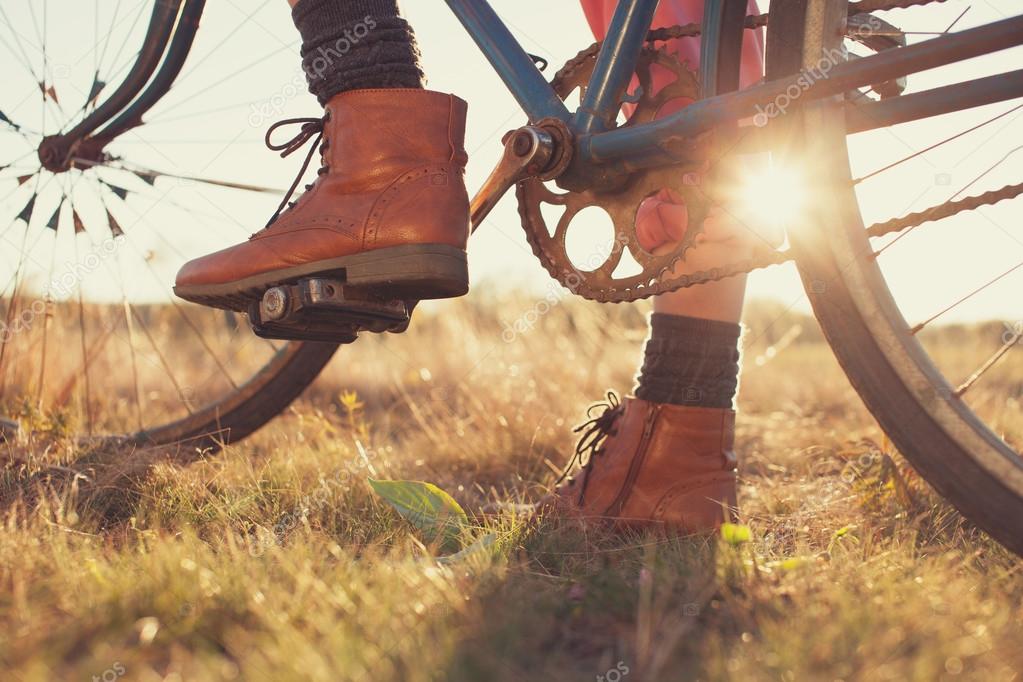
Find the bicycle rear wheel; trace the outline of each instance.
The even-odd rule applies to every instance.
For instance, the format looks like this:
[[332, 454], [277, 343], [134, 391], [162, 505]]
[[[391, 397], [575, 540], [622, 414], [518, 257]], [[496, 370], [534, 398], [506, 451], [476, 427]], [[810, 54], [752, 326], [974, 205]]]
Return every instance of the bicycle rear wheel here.
[[[988, 255], [990, 276], [980, 279], [981, 285], [963, 283], [961, 275], [972, 270], [963, 259], [981, 237], [963, 236], [942, 269], [941, 245], [956, 245], [956, 238], [942, 238], [941, 223], [901, 231], [894, 240], [864, 227], [863, 212], [872, 211], [866, 179], [883, 178], [898, 162], [854, 180], [853, 168], [868, 165], [869, 155], [857, 152], [857, 139], [847, 134], [847, 96], [807, 104], [784, 115], [788, 160], [794, 164], [812, 164], [815, 200], [809, 205], [808, 228], [792, 230], [790, 238], [804, 285], [816, 317], [850, 380], [887, 435], [926, 480], [966, 516], [1007, 547], [1023, 555], [1023, 458], [1019, 455], [1021, 377], [1018, 347], [1023, 325], [995, 325], [989, 333], [966, 326], [939, 328], [938, 324], [964, 305], [1001, 289], [1002, 297], [1018, 291], [1023, 263], [1007, 268], [993, 265], [1001, 254]], [[845, 49], [843, 26], [850, 8], [846, 0], [772, 0], [768, 32], [768, 79], [773, 79], [815, 68], [828, 56]], [[960, 282], [960, 292], [933, 306], [938, 312], [918, 324], [907, 323], [905, 313], [917, 315], [919, 294], [930, 289], [944, 292], [951, 279]], [[935, 263], [934, 272], [920, 268], [915, 289], [903, 282], [908, 257], [888, 250], [898, 240], [900, 250], [916, 244], [915, 258]], [[959, 334], [965, 344], [955, 358], [933, 340], [942, 335]], [[1019, 261], [1022, 243], [1016, 238], [1009, 259]], [[1020, 126], [1007, 123], [1004, 130], [1020, 135]], [[911, 158], [919, 158], [915, 143], [907, 150]], [[925, 242], [927, 230], [940, 230]], [[909, 21], [908, 10], [897, 18]]]
[[[20, 417], [24, 428], [76, 436], [113, 436], [142, 444], [188, 443], [206, 449], [247, 436], [282, 411], [316, 376], [336, 352], [335, 344], [269, 342], [252, 336], [243, 318], [182, 303], [170, 291], [176, 270], [188, 259], [244, 239], [277, 199], [264, 189], [254, 154], [269, 115], [263, 109], [307, 105], [297, 62], [294, 39], [253, 60], [245, 46], [265, 43], [265, 25], [287, 26], [286, 9], [265, 8], [282, 16], [236, 15], [240, 10], [212, 4], [206, 9], [208, 30], [200, 31], [179, 77], [140, 124], [108, 145], [102, 158], [75, 159], [69, 168], [49, 170], [37, 153], [44, 137], [66, 131], [98, 108], [138, 60], [153, 4], [48, 2], [0, 7], [0, 49], [7, 51], [6, 95], [0, 96], [0, 287], [0, 415]], [[251, 79], [253, 66], [261, 69], [265, 79]]]

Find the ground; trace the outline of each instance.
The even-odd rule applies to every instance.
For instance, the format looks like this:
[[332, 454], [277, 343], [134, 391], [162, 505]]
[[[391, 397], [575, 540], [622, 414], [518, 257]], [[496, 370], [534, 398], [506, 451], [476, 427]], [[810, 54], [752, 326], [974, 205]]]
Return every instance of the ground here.
[[[573, 448], [571, 428], [606, 389], [629, 390], [644, 333], [642, 308], [572, 303], [554, 292], [544, 299], [479, 297], [419, 312], [407, 335], [365, 339], [342, 351], [323, 377], [286, 413], [254, 437], [218, 453], [110, 448], [105, 466], [62, 487], [25, 486], [27, 475], [90, 455], [68, 438], [69, 426], [53, 415], [37, 414], [6, 444], [0, 548], [0, 662], [4, 680], [625, 680], [1014, 680], [1023, 669], [1023, 565], [944, 504], [891, 448], [844, 378], [812, 320], [769, 305], [754, 305], [748, 315], [738, 430], [741, 524], [718, 536], [676, 539], [637, 534], [622, 537], [553, 518], [480, 513], [495, 502], [528, 502], [541, 496]], [[458, 548], [431, 542], [371, 489], [368, 479], [426, 480], [449, 492], [468, 513], [471, 526], [460, 541], [494, 540], [453, 560], [436, 560]], [[1007, 433], [1019, 438], [1019, 356], [1010, 401], [988, 399]], [[962, 352], [962, 328], [946, 342], [949, 357]]]

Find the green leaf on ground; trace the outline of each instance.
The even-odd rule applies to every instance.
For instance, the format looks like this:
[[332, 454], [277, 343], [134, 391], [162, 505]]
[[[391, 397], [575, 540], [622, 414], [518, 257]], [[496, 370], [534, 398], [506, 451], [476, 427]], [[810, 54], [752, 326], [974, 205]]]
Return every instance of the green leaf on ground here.
[[428, 542], [440, 541], [443, 545], [457, 544], [463, 531], [469, 525], [466, 513], [450, 495], [435, 485], [420, 481], [385, 481], [369, 479], [369, 483], [373, 490], [391, 505], [402, 516], [423, 533]]
[[439, 564], [448, 565], [480, 559], [484, 558], [494, 547], [498, 537], [495, 533], [488, 533], [475, 541], [470, 545], [455, 554], [439, 557], [436, 560]]

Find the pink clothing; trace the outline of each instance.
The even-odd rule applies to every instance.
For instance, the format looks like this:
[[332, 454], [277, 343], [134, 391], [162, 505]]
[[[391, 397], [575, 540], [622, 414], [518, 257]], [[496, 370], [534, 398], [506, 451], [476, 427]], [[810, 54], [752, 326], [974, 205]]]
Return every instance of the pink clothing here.
[[[688, 214], [684, 205], [669, 189], [642, 203], [637, 216], [637, 235], [644, 249], [651, 251], [662, 245], [681, 240], [688, 225]], [[652, 28], [702, 22], [704, 0], [661, 0], [654, 17]], [[755, 84], [762, 79], [764, 68], [764, 35], [762, 30], [745, 31], [740, 75], [740, 87], [745, 88]], [[618, 0], [580, 0], [591, 29], [598, 40], [604, 39]], [[692, 69], [698, 71], [700, 60], [700, 43], [698, 38], [683, 38], [669, 42], [666, 47]], [[686, 101], [677, 100], [666, 103], [657, 116], [662, 117], [675, 112], [687, 105]], [[655, 87], [659, 89], [670, 81], [671, 75], [662, 69], [653, 69]], [[755, 0], [749, 0], [748, 14], [759, 14]]]
[[[698, 24], [702, 21], [704, 4], [703, 0], [661, 0], [654, 17], [652, 28], [657, 28], [694, 23]], [[755, 84], [762, 78], [764, 70], [764, 36], [763, 29], [745, 32], [740, 77], [740, 87], [745, 88]], [[581, 0], [581, 4], [594, 36], [603, 41], [618, 0]], [[691, 69], [698, 70], [700, 61], [700, 38], [683, 38], [668, 43], [668, 50], [677, 55], [680, 60], [689, 63]], [[760, 14], [755, 0], [749, 0], [747, 13], [753, 15]]]

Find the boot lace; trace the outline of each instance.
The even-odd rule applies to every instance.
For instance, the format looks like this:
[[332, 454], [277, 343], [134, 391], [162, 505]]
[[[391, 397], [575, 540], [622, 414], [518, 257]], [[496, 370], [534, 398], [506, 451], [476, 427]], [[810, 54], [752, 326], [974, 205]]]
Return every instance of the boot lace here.
[[[576, 481], [569, 475], [577, 463], [583, 474], [583, 485], [580, 496], [584, 494], [593, 458], [604, 453], [604, 445], [609, 436], [616, 435], [615, 424], [625, 409], [614, 391], [608, 391], [605, 402], [599, 402], [590, 406], [587, 411], [588, 421], [574, 428], [573, 433], [581, 433], [574, 455], [554, 485], [558, 485], [567, 480], [570, 486]], [[600, 409], [604, 410], [594, 418], [594, 412]]]
[[[293, 207], [297, 202], [291, 201], [298, 186], [306, 172], [317, 149], [322, 157], [329, 148], [329, 139], [324, 138], [325, 125], [330, 119], [330, 110], [328, 109], [322, 118], [306, 117], [284, 119], [273, 124], [267, 131], [265, 138], [265, 146], [273, 151], [278, 151], [283, 159], [302, 147], [310, 140], [315, 138], [316, 142], [311, 146], [300, 170], [281, 203], [266, 225], [267, 228], [274, 223], [284, 211]], [[279, 144], [272, 142], [271, 137], [276, 130], [282, 126], [300, 124], [302, 128], [289, 140]], [[316, 175], [321, 176], [329, 172], [329, 166], [321, 160], [321, 165]], [[312, 188], [312, 183], [304, 186], [307, 191]]]

